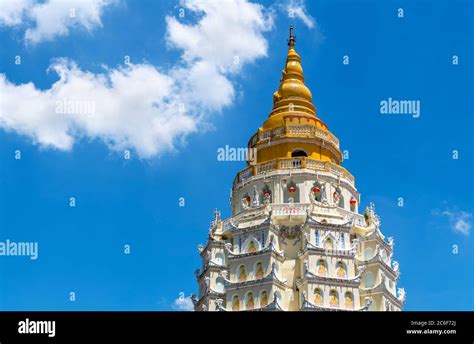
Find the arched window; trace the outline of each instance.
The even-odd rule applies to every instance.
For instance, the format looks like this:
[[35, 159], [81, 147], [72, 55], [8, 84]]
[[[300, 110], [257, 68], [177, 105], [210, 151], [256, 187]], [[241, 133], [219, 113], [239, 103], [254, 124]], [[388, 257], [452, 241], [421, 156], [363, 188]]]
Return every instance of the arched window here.
[[329, 302], [330, 306], [337, 307], [339, 306], [339, 303], [338, 294], [336, 290], [330, 290], [329, 295]]
[[247, 310], [251, 310], [254, 309], [255, 304], [254, 303], [254, 299], [252, 291], [247, 294], [246, 301], [246, 308]]
[[218, 253], [216, 253], [215, 258], [215, 263], [219, 265], [224, 265], [224, 254], [220, 252]]
[[346, 278], [346, 269], [345, 265], [342, 261], [338, 261], [336, 264], [336, 274], [338, 278]]
[[271, 203], [272, 201], [272, 193], [270, 187], [266, 184], [265, 184], [262, 190], [262, 202], [266, 202]]
[[322, 290], [320, 288], [316, 288], [314, 291], [314, 303], [317, 305], [322, 305], [324, 301], [323, 296]]
[[262, 308], [268, 305], [268, 296], [266, 291], [264, 289], [261, 293], [260, 298], [260, 307], [262, 307]]
[[239, 235], [238, 241], [239, 253], [243, 252], [242, 251], [242, 239]]
[[304, 150], [300, 149], [295, 149], [294, 151], [293, 149], [291, 156], [294, 157], [307, 157], [308, 155]]
[[263, 266], [261, 262], [257, 262], [257, 263], [255, 267], [255, 279], [260, 279], [264, 277], [264, 275]]
[[284, 189], [284, 198], [285, 202], [291, 203], [292, 200], [295, 203], [299, 202], [300, 192], [299, 188], [293, 180], [291, 180], [286, 186]]
[[241, 265], [238, 270], [238, 278], [240, 282], [246, 281], [247, 279], [247, 275], [245, 269], [246, 268], [242, 265]]
[[326, 262], [324, 260], [320, 259], [317, 264], [317, 270], [319, 275], [326, 275], [327, 269]]
[[357, 200], [355, 198], [351, 197], [349, 202], [350, 204], [350, 210], [354, 212], [355, 212], [356, 208]]
[[340, 208], [344, 208], [345, 206], [344, 196], [341, 194], [340, 193], [338, 205]]
[[313, 185], [311, 192], [313, 196], [316, 201], [321, 202], [322, 198], [322, 194], [321, 189], [322, 191], [322, 186], [317, 180]]
[[338, 206], [339, 207], [344, 208], [344, 198], [342, 192], [342, 191], [339, 186], [337, 186], [334, 191], [333, 196], [334, 204], [335, 202]]
[[218, 277], [216, 280], [216, 286], [215, 288], [216, 292], [220, 293], [224, 293], [225, 289], [224, 279], [222, 277]]
[[339, 244], [340, 242], [340, 248], [344, 250], [345, 248], [345, 238], [344, 233], [340, 233], [340, 239]]
[[345, 307], [348, 308], [353, 308], [354, 304], [353, 299], [354, 301], [353, 296], [351, 292], [346, 292], [345, 295]]
[[370, 247], [366, 247], [364, 250], [364, 260], [367, 260], [365, 261], [372, 259], [374, 255], [374, 250]]
[[239, 311], [240, 309], [240, 301], [238, 295], [234, 295], [233, 297], [232, 304], [232, 310], [235, 311]]
[[374, 286], [375, 284], [375, 276], [373, 272], [369, 271], [365, 273], [365, 279], [364, 277], [365, 284], [365, 288], [370, 288]]
[[261, 244], [262, 249], [265, 245], [265, 232], [263, 231], [261, 231], [260, 239], [261, 243]]
[[317, 228], [315, 231], [315, 238], [316, 246], [319, 246], [319, 231]]

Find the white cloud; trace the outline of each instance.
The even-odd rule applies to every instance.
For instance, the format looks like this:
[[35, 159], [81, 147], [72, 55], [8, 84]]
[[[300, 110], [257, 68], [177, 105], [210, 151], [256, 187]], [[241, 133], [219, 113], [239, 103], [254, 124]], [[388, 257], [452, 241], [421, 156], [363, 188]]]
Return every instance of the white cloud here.
[[189, 25], [183, 24], [173, 17], [167, 17], [168, 30], [168, 40], [170, 44], [184, 50], [183, 58], [188, 62], [192, 62], [196, 60], [205, 60], [217, 67], [220, 71], [227, 71], [238, 70], [242, 64], [253, 60], [258, 57], [266, 55], [268, 45], [261, 32], [270, 30], [273, 26], [272, 18], [265, 15], [262, 6], [242, 0], [227, 1], [217, 0], [187, 0], [183, 2], [183, 6], [198, 15], [207, 14], [200, 20], [199, 25]]
[[179, 297], [175, 300], [173, 305], [173, 309], [180, 311], [192, 311], [194, 310], [194, 306], [192, 301], [190, 297], [185, 297], [185, 295], [183, 292], [179, 292]]
[[[95, 74], [81, 69], [74, 62], [64, 59], [57, 59], [49, 68], [59, 75], [59, 80], [48, 89], [41, 90], [32, 83], [16, 85], [8, 81], [5, 75], [0, 74], [0, 127], [26, 136], [39, 145], [67, 151], [71, 149], [78, 138], [100, 139], [113, 150], [134, 149], [142, 158], [150, 158], [175, 149], [177, 143], [181, 142], [191, 133], [197, 132], [212, 112], [219, 111], [233, 103], [235, 92], [231, 79], [232, 73], [238, 72], [243, 65], [267, 54], [267, 43], [262, 34], [272, 26], [271, 19], [266, 16], [263, 7], [241, 0], [222, 2], [189, 0], [181, 4], [188, 10], [200, 15], [200, 20], [193, 25], [185, 25], [170, 17], [166, 17], [168, 45], [182, 50], [182, 60], [167, 72], [150, 64], [134, 64], [114, 69], [105, 68], [103, 72]], [[233, 64], [237, 55], [239, 64]]]
[[447, 209], [443, 211], [434, 211], [435, 215], [438, 215], [447, 217], [450, 223], [451, 227], [454, 232], [462, 234], [468, 236], [472, 227], [471, 220], [473, 214], [469, 212], [463, 211], [458, 211]]
[[21, 26], [26, 28], [25, 37], [25, 42], [35, 44], [44, 41], [49, 41], [61, 36], [65, 36], [69, 34], [70, 29], [78, 27], [90, 32], [95, 28], [102, 26], [101, 19], [102, 14], [105, 8], [117, 2], [117, 0], [47, 0], [43, 2], [36, 0], [2, 0], [0, 3], [0, 25], [9, 26]]
[[455, 223], [454, 226], [454, 230], [460, 233], [465, 235], [469, 235], [472, 225], [463, 218], [458, 218]]
[[32, 0], [2, 0], [0, 3], [0, 25], [9, 26], [13, 26], [20, 25], [27, 9], [31, 8], [33, 3]]
[[285, 7], [289, 17], [292, 18], [296, 18], [301, 20], [307, 27], [311, 29], [315, 27], [316, 26], [316, 22], [314, 18], [310, 15], [307, 12], [304, 0], [291, 0], [286, 3], [284, 7]]

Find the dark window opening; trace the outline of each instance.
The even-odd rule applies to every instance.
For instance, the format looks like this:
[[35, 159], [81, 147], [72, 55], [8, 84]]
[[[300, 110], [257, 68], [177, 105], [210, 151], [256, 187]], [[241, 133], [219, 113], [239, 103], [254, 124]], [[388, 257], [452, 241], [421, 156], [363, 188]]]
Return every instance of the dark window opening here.
[[308, 156], [306, 152], [303, 150], [298, 149], [293, 151], [291, 156], [294, 157], [306, 157]]

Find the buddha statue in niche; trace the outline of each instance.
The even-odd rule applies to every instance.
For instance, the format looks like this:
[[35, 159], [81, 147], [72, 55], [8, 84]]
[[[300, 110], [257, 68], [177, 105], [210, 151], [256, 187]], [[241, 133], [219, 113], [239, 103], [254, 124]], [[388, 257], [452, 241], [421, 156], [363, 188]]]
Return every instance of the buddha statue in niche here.
[[261, 262], [258, 262], [256, 266], [256, 279], [260, 279], [263, 278], [264, 273], [263, 271], [263, 267]]
[[266, 292], [267, 291], [263, 291], [261, 295], [261, 299], [260, 303], [261, 307], [264, 307], [268, 305], [268, 296]]
[[345, 278], [346, 277], [346, 273], [343, 262], [339, 261], [337, 264], [337, 268], [336, 271], [337, 277], [341, 278]]
[[247, 277], [247, 275], [245, 271], [245, 267], [242, 265], [241, 267], [240, 265], [239, 272], [239, 281], [241, 282], [246, 281]]
[[314, 300], [315, 304], [320, 305], [324, 302], [323, 301], [322, 294], [320, 289], [315, 289], [314, 294], [315, 292]]

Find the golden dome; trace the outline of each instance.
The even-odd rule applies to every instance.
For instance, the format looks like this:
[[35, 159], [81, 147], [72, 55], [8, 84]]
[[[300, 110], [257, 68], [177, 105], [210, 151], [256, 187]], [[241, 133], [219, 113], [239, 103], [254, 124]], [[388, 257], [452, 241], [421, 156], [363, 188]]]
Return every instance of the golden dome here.
[[300, 57], [295, 48], [295, 38], [292, 25], [288, 42], [289, 47], [285, 65], [278, 89], [273, 96], [273, 108], [263, 125], [249, 140], [249, 148], [256, 148], [256, 162], [258, 166], [254, 166], [256, 173], [273, 169], [285, 168], [292, 166], [318, 168], [325, 166], [339, 165], [343, 159], [339, 146], [339, 141], [329, 130], [327, 126], [316, 114], [316, 109], [312, 102], [312, 96], [311, 92], [304, 82], [303, 70]]

